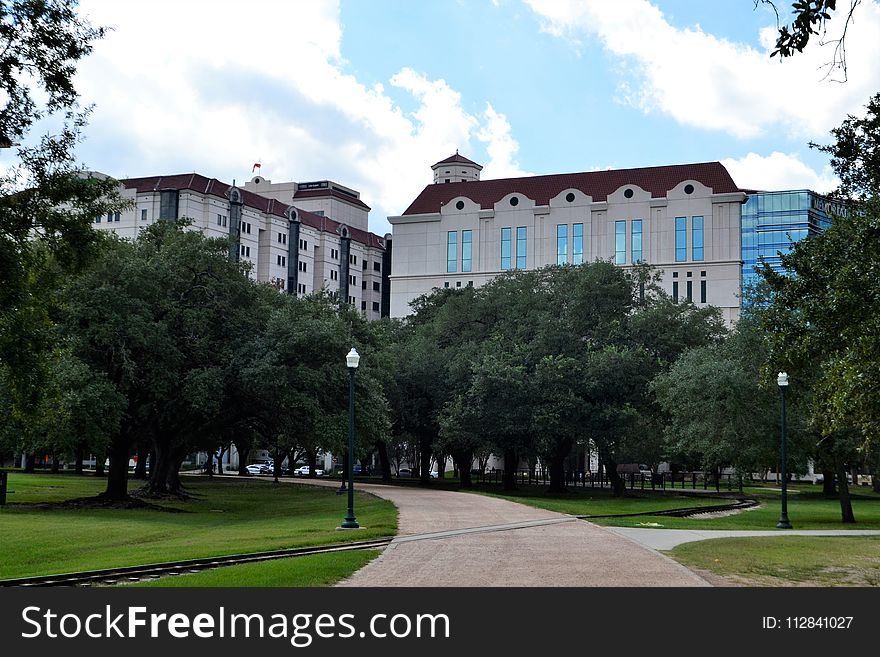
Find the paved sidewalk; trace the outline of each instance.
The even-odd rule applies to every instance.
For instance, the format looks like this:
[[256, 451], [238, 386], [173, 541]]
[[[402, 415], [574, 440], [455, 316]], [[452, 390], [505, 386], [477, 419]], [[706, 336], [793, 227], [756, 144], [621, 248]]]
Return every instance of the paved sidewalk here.
[[880, 530], [724, 530], [686, 530], [616, 527], [606, 527], [609, 531], [632, 540], [644, 546], [657, 550], [669, 550], [683, 543], [721, 538], [738, 537], [765, 537], [790, 535], [807, 536], [880, 536]]
[[[427, 489], [356, 483], [356, 488], [392, 501], [400, 511], [398, 538], [375, 560], [343, 582], [339, 586], [470, 586], [493, 587], [518, 586], [709, 586], [708, 582], [674, 561], [625, 537], [569, 516], [483, 495]], [[337, 486], [335, 482], [304, 482]]]

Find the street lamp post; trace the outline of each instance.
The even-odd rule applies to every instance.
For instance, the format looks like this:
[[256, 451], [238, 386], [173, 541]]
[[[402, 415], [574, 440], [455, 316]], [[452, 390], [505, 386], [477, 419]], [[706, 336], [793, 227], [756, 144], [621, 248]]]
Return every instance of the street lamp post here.
[[777, 384], [779, 388], [781, 397], [781, 474], [782, 478], [781, 499], [781, 514], [776, 527], [782, 529], [791, 529], [792, 527], [788, 517], [787, 508], [787, 474], [786, 451], [786, 416], [785, 391], [788, 385], [788, 375], [784, 372], [779, 372], [777, 378]]
[[355, 517], [354, 511], [353, 471], [354, 449], [354, 415], [355, 373], [359, 364], [360, 356], [353, 347], [346, 357], [346, 362], [349, 372], [349, 418], [347, 479], [348, 477], [348, 505], [347, 514], [341, 525], [341, 529], [356, 529], [360, 527]]

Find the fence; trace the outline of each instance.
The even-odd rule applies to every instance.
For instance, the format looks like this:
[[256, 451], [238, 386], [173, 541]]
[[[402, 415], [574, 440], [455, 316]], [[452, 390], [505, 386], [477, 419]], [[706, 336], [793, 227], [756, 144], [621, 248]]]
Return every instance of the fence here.
[[[730, 491], [741, 487], [738, 478], [731, 474], [723, 474], [719, 477], [713, 473], [695, 472], [665, 472], [654, 474], [630, 473], [620, 473], [619, 477], [623, 480], [624, 486], [632, 490], [664, 490], [668, 489], [713, 490], [719, 491], [723, 489]], [[565, 472], [566, 485], [585, 488], [611, 488], [611, 482], [606, 472]], [[516, 473], [516, 482], [521, 485], [549, 485], [549, 473], [546, 469], [533, 471], [521, 470]], [[503, 470], [494, 469], [473, 475], [475, 480], [481, 483], [502, 483]]]

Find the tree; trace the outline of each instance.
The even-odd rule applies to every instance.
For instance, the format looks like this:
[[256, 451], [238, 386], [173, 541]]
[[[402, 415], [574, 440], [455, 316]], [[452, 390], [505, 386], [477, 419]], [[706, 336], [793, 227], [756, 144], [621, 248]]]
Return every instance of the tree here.
[[869, 103], [865, 119], [850, 117], [832, 133], [838, 141], [822, 149], [832, 154], [832, 165], [842, 182], [838, 195], [849, 199], [848, 212], [834, 218], [830, 229], [796, 243], [789, 254], [781, 254], [782, 274], [765, 267], [761, 272], [770, 289], [770, 303], [761, 318], [770, 336], [772, 362], [812, 385], [811, 419], [835, 465], [838, 475], [843, 521], [853, 521], [847, 494], [844, 462], [853, 459], [852, 430], [860, 437], [862, 453], [871, 451], [880, 426], [876, 410], [880, 405], [880, 314], [880, 200], [877, 194], [880, 184], [878, 99], [876, 95]]
[[51, 318], [56, 308], [55, 293], [64, 278], [79, 269], [94, 256], [97, 237], [91, 227], [94, 217], [121, 207], [114, 180], [84, 176], [78, 173], [72, 151], [79, 138], [89, 110], [79, 111], [73, 79], [77, 62], [91, 51], [93, 42], [104, 35], [104, 28], [94, 28], [76, 15], [72, 0], [13, 0], [0, 6], [0, 85], [3, 105], [0, 109], [0, 148], [12, 148], [25, 138], [38, 120], [47, 120], [56, 126], [57, 134], [46, 134], [30, 146], [19, 148], [16, 158], [0, 177], [0, 279], [4, 282], [0, 292], [0, 359], [9, 365], [9, 380], [15, 401], [13, 414], [26, 414], [35, 408], [39, 390], [47, 375], [55, 338]]
[[[774, 50], [770, 57], [778, 55], [782, 58], [790, 57], [802, 52], [812, 38], [818, 38], [821, 45], [834, 44], [832, 60], [828, 65], [829, 75], [836, 69], [841, 69], [845, 81], [847, 73], [846, 48], [846, 34], [856, 8], [862, 0], [850, 0], [843, 26], [840, 31], [838, 38], [827, 39], [828, 25], [837, 6], [837, 0], [797, 0], [792, 4], [793, 20], [790, 24], [778, 25], [778, 34]], [[775, 12], [779, 23], [779, 13], [774, 0], [755, 0], [756, 8], [759, 3], [769, 5]]]

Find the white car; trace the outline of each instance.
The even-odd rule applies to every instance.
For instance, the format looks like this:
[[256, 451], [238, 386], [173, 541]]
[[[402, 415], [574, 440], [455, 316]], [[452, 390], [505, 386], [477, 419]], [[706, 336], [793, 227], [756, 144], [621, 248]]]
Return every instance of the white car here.
[[249, 474], [254, 475], [262, 474], [264, 466], [263, 464], [251, 464], [246, 466], [246, 470]]
[[[293, 474], [297, 476], [307, 476], [311, 473], [308, 465], [302, 466], [294, 470]], [[315, 476], [320, 477], [324, 475], [324, 471], [320, 469], [315, 469]]]

